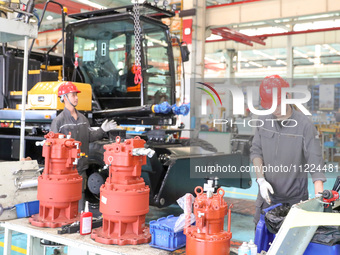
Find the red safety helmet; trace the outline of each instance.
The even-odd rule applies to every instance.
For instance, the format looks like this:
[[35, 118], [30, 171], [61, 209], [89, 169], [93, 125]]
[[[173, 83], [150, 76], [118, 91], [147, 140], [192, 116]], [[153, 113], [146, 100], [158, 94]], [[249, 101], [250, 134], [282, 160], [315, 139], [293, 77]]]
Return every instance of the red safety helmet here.
[[61, 84], [58, 89], [58, 96], [61, 97], [63, 95], [65, 95], [72, 92], [81, 93], [81, 91], [79, 91], [75, 85], [71, 82], [66, 82], [62, 84]]
[[273, 100], [273, 98], [272, 94], [273, 88], [277, 88], [278, 106], [281, 102], [281, 88], [285, 87], [289, 87], [289, 84], [278, 75], [273, 75], [265, 77], [261, 83], [260, 88], [261, 106], [266, 109], [267, 109], [271, 108]]

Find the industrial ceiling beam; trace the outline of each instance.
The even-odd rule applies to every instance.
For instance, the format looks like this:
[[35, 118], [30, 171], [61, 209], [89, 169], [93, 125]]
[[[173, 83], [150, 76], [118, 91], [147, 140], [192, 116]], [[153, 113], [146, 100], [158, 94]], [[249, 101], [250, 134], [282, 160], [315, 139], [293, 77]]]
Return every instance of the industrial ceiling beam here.
[[263, 0], [245, 0], [243, 1], [235, 2], [223, 4], [215, 5], [207, 6], [206, 8], [208, 9], [221, 7], [228, 6], [243, 4], [255, 2], [261, 1], [265, 1]]
[[266, 37], [283, 36], [291, 35], [302, 34], [313, 33], [320, 32], [324, 32], [340, 30], [340, 27], [334, 27], [330, 28], [314, 29], [313, 29], [298, 31], [292, 31], [280, 33], [268, 34], [258, 35], [257, 37], [261, 38], [263, 37], [268, 38]]
[[251, 41], [262, 45], [266, 45], [266, 43], [262, 40], [264, 39], [261, 39], [255, 36], [249, 36], [232, 29], [231, 29], [227, 27], [219, 27], [221, 28], [217, 28], [222, 30], [224, 31], [239, 37], [241, 37], [249, 41]]
[[[279, 33], [267, 34], [257, 35], [256, 37], [262, 40], [264, 40], [269, 37], [284, 36], [302, 34], [314, 33], [321, 32], [326, 32], [340, 30], [340, 27], [333, 27], [331, 28], [313, 29], [306, 30], [300, 31], [294, 31]], [[222, 32], [221, 34], [217, 34], [223, 37], [223, 39], [209, 40], [205, 42], [220, 42], [230, 40], [232, 39], [228, 38], [227, 38], [222, 35]], [[211, 33], [216, 34], [221, 30], [215, 28], [210, 30], [213, 32]]]
[[339, 13], [340, 9], [340, 1], [336, 0], [291, 0], [281, 1], [268, 0], [264, 1], [254, 1], [248, 4], [234, 5], [227, 5], [217, 8], [208, 8], [206, 13], [207, 17], [207, 27], [214, 27], [229, 26], [233, 24], [241, 24], [262, 22], [268, 20], [281, 20], [298, 18], [303, 17], [334, 13]]
[[262, 40], [266, 39], [261, 37], [261, 38], [254, 36], [250, 36], [243, 34], [239, 32], [226, 27], [222, 27], [218, 28], [213, 28], [211, 29], [212, 33], [223, 37], [224, 40], [232, 40], [251, 46], [253, 46], [253, 43], [251, 42], [255, 42], [262, 45], [265, 45], [265, 42]]
[[245, 37], [239, 36], [228, 32], [221, 29], [211, 29], [212, 33], [223, 37], [226, 40], [233, 40], [237, 42], [238, 42], [251, 46], [253, 46], [253, 44], [250, 40]]

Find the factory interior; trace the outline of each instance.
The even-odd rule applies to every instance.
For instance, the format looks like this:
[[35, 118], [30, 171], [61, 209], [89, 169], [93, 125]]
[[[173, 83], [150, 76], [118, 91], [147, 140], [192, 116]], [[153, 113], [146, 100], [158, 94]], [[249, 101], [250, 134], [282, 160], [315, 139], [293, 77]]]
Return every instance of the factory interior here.
[[0, 0], [0, 254], [9, 255], [151, 255], [176, 254], [199, 255], [338, 255], [340, 251], [340, 1], [333, 0]]

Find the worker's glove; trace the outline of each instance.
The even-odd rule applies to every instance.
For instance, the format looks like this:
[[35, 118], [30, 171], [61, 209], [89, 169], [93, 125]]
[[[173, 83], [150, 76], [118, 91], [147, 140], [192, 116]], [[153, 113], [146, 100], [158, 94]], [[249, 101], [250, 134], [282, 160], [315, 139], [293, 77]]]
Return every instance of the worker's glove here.
[[315, 198], [321, 198], [322, 196], [322, 192], [318, 192], [320, 193], [315, 194]]
[[107, 132], [111, 130], [117, 129], [117, 123], [113, 120], [108, 121], [108, 120], [107, 118], [101, 126], [102, 130], [105, 132]]
[[263, 199], [269, 204], [271, 204], [271, 200], [269, 195], [269, 191], [272, 194], [274, 194], [274, 191], [270, 183], [268, 182], [263, 178], [259, 178], [258, 177], [257, 182], [259, 185], [260, 193]]

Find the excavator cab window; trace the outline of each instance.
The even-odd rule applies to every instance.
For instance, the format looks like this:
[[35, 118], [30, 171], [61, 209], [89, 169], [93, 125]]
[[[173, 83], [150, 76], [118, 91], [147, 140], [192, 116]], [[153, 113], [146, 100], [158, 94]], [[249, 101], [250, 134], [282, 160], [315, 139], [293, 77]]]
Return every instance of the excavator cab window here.
[[170, 53], [168, 51], [169, 47], [166, 35], [165, 36], [164, 31], [156, 29], [149, 33], [145, 33], [143, 44], [144, 55], [146, 64], [145, 81], [148, 87], [147, 94], [149, 104], [156, 104], [164, 102], [162, 101], [168, 101], [170, 104], [171, 98], [171, 79], [172, 79], [170, 70], [169, 57], [168, 57]]
[[144, 104], [156, 104], [167, 100], [170, 104], [174, 103], [173, 94], [175, 84], [173, 72], [174, 72], [173, 64], [171, 43], [167, 28], [161, 24], [147, 20], [141, 22], [143, 31], [141, 41], [142, 50], [141, 53], [141, 59], [143, 82], [143, 86], [134, 83], [134, 78], [133, 67], [135, 63], [135, 40], [133, 19], [127, 16], [119, 19], [115, 18], [96, 19], [90, 22], [79, 22], [74, 25], [70, 24], [67, 31], [73, 36], [73, 55], [78, 52], [79, 58], [79, 70], [84, 78], [84, 82], [91, 84], [93, 89], [94, 94], [102, 109], [132, 106], [137, 106], [141, 104], [141, 97], [140, 89], [144, 87]]

